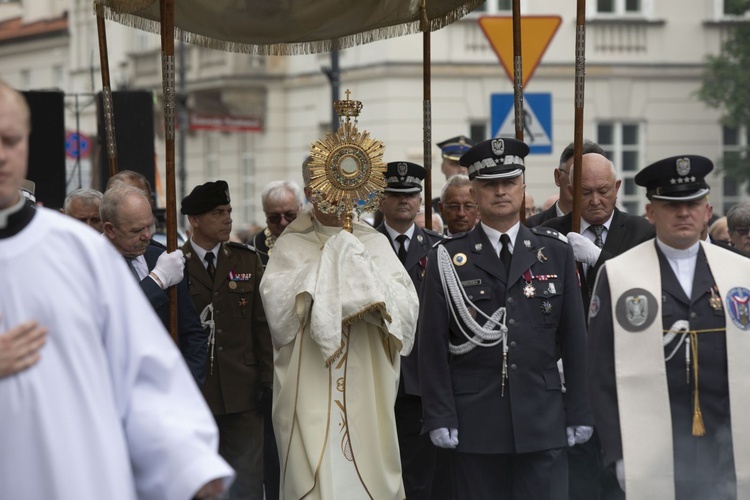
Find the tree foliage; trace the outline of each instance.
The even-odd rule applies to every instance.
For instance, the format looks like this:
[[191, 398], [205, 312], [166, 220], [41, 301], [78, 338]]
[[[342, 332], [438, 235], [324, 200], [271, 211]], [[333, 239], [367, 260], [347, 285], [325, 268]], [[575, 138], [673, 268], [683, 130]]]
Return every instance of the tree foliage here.
[[[750, 131], [750, 24], [742, 22], [735, 25], [723, 45], [721, 53], [716, 56], [708, 56], [703, 74], [702, 85], [698, 92], [699, 99], [708, 105], [723, 110], [721, 121], [724, 126]], [[747, 145], [737, 154], [725, 155], [721, 166], [726, 174], [740, 183], [744, 182], [750, 194], [750, 153]], [[744, 14], [750, 7], [750, 0], [726, 0], [726, 13]]]

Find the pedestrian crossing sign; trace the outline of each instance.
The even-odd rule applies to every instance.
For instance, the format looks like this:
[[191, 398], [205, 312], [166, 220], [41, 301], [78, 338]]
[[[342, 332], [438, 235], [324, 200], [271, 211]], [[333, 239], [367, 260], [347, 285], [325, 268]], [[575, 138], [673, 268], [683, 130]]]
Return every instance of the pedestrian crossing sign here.
[[[523, 122], [524, 141], [530, 148], [530, 154], [552, 154], [552, 124], [551, 93], [526, 93], [523, 98]], [[491, 94], [491, 129], [493, 138], [505, 137], [515, 138], [515, 120], [514, 97], [512, 93]]]

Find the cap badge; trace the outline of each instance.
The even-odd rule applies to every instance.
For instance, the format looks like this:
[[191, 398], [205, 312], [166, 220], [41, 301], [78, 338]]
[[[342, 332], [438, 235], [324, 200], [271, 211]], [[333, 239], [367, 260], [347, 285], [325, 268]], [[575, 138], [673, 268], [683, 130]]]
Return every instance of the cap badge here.
[[465, 254], [461, 253], [456, 253], [458, 254], [454, 255], [453, 260], [454, 265], [458, 266], [462, 266], [467, 263], [467, 258]]
[[397, 166], [397, 172], [399, 176], [405, 176], [408, 172], [408, 167], [406, 163], [399, 163]]
[[499, 156], [503, 155], [504, 153], [504, 140], [502, 139], [493, 139], [491, 142], [491, 146], [493, 154]]
[[690, 173], [691, 169], [690, 160], [689, 158], [678, 158], [676, 161], [676, 169], [679, 176], [685, 176]]

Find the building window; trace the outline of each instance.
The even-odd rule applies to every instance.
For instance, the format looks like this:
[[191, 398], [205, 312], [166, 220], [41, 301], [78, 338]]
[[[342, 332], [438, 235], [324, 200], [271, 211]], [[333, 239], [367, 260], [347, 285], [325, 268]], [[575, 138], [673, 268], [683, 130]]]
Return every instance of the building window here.
[[596, 0], [587, 4], [587, 12], [590, 16], [605, 17], [640, 17], [645, 16], [650, 9], [650, 2], [653, 0]]
[[487, 128], [487, 124], [483, 122], [481, 123], [474, 123], [470, 124], [470, 139], [476, 143], [483, 141], [488, 139]]
[[501, 13], [506, 14], [512, 10], [512, 0], [489, 0], [477, 7], [473, 12], [479, 14], [492, 14]]
[[750, 15], [750, 4], [748, 4], [747, 0], [716, 0], [717, 11], [720, 15], [720, 17], [745, 17]]
[[[747, 164], [747, 149], [750, 142], [748, 139], [748, 131], [744, 127], [738, 128], [723, 126], [722, 135], [722, 162], [724, 167], [742, 162]], [[722, 181], [722, 214], [726, 214], [730, 207], [742, 202], [746, 199], [744, 185], [740, 183], [725, 172]]]
[[622, 181], [618, 197], [618, 202], [627, 213], [634, 214], [642, 214], [644, 210], [643, 198], [634, 180], [635, 175], [643, 166], [643, 128], [640, 123], [626, 122], [602, 122], [597, 125], [597, 142], [604, 150], [607, 156], [614, 164], [618, 176]]

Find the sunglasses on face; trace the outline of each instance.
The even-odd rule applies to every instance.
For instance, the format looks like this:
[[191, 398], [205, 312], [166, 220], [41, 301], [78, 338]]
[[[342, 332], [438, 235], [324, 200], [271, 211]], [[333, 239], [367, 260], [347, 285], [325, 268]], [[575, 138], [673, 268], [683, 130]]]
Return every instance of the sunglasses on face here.
[[290, 223], [296, 219], [298, 215], [296, 212], [284, 212], [286, 213], [277, 214], [273, 213], [271, 214], [267, 214], [267, 221], [274, 224], [279, 224], [283, 218]]

